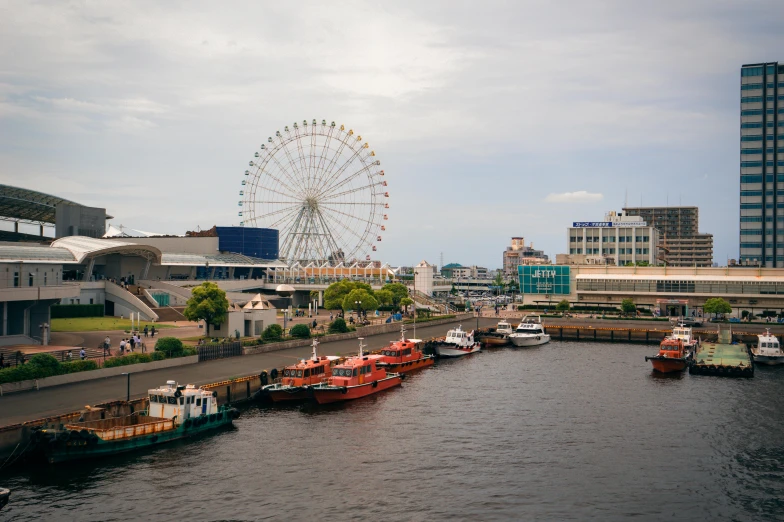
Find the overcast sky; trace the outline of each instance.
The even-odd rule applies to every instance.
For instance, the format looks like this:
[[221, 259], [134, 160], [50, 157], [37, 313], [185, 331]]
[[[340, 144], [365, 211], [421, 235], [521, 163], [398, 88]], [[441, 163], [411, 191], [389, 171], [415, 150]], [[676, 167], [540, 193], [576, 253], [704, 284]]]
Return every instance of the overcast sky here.
[[106, 207], [117, 225], [168, 233], [237, 223], [238, 192], [249, 159], [267, 137], [297, 120], [326, 119], [358, 131], [377, 153], [389, 184], [389, 222], [376, 256], [394, 265], [441, 261], [497, 267], [511, 236], [522, 236], [552, 256], [566, 250], [566, 228], [573, 221], [600, 220], [607, 210], [620, 210], [628, 193], [628, 205], [698, 205], [701, 231], [715, 235], [715, 262], [738, 255], [739, 69], [743, 63], [784, 60], [784, 1], [599, 1], [566, 2], [537, 1], [521, 2], [62, 2], [0, 1], [0, 179], [5, 183], [54, 194], [88, 205]]

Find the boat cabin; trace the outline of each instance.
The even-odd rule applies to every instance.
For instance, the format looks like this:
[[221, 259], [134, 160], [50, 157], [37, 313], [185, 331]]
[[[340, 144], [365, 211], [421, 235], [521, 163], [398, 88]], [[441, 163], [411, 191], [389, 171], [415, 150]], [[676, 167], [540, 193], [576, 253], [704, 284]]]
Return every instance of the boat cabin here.
[[164, 386], [149, 390], [149, 416], [174, 420], [176, 424], [181, 424], [190, 418], [217, 413], [218, 409], [217, 399], [212, 392], [198, 388], [191, 384], [185, 386], [177, 385], [175, 381], [171, 380]]
[[458, 326], [458, 328], [449, 330], [447, 334], [445, 339], [445, 343], [450, 344], [454, 344], [460, 346], [467, 346], [473, 344], [473, 332], [469, 333], [463, 332], [461, 326]]
[[513, 332], [514, 331], [511, 324], [505, 321], [501, 321], [497, 324], [496, 328], [496, 332], [498, 333], [505, 334], [509, 334]]
[[517, 327], [515, 333], [519, 334], [536, 335], [542, 335], [545, 333], [541, 324], [539, 323], [527, 323], [521, 322]]
[[420, 359], [423, 355], [420, 346], [421, 340], [417, 339], [404, 339], [406, 340], [396, 341], [392, 343], [387, 347], [381, 350], [380, 354], [382, 357], [379, 362], [391, 364], [413, 361]]
[[362, 355], [351, 357], [339, 364], [335, 365], [332, 369], [332, 376], [328, 383], [334, 386], [354, 386], [380, 380], [386, 378], [387, 374], [385, 369], [377, 367], [377, 362], [382, 362], [383, 355], [372, 354], [374, 355]]
[[685, 356], [684, 342], [680, 339], [670, 338], [666, 338], [661, 342], [658, 356], [661, 356], [671, 358], [681, 358]]
[[291, 386], [301, 386], [319, 383], [328, 378], [332, 375], [332, 364], [340, 358], [334, 356], [321, 356], [315, 359], [302, 360], [295, 365], [285, 367], [282, 373], [282, 377], [281, 384]]
[[770, 334], [769, 330], [764, 334], [758, 335], [758, 345], [756, 350], [754, 351], [755, 355], [762, 356], [783, 356], [779, 341], [777, 337]]
[[680, 325], [681, 326], [674, 327], [671, 336], [672, 338], [682, 340], [686, 344], [691, 344], [694, 340], [692, 332], [692, 328], [686, 326]]

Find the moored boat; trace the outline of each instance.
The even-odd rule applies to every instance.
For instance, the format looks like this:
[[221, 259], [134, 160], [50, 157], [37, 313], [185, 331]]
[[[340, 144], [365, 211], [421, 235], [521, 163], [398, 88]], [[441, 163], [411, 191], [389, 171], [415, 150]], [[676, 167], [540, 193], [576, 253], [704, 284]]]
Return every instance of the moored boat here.
[[434, 341], [431, 345], [438, 356], [446, 358], [451, 357], [459, 357], [478, 352], [481, 350], [481, 345], [474, 340], [474, 332], [466, 332], [462, 330], [462, 324], [456, 328], [449, 330], [445, 338]]
[[267, 396], [274, 402], [304, 400], [309, 398], [309, 393], [307, 387], [324, 381], [332, 376], [332, 367], [340, 358], [336, 356], [318, 356], [317, 351], [318, 341], [314, 338], [312, 344], [312, 355], [310, 359], [304, 359], [294, 365], [285, 367], [282, 373], [281, 382], [262, 386], [261, 391], [261, 396]]
[[645, 361], [651, 361], [654, 370], [658, 372], [665, 373], [677, 372], [685, 370], [691, 363], [692, 359], [692, 352], [688, 351], [683, 340], [678, 338], [666, 337], [660, 344], [659, 353], [655, 356], [646, 356]]
[[776, 336], [771, 334], [768, 328], [764, 334], [758, 334], [758, 342], [756, 346], [752, 346], [751, 351], [755, 363], [763, 365], [780, 365], [784, 364], [784, 351], [782, 351], [779, 340]]
[[378, 360], [377, 366], [393, 372], [406, 373], [433, 365], [435, 358], [431, 355], [425, 355], [422, 351], [422, 340], [418, 339], [406, 339], [405, 334], [405, 326], [401, 324], [401, 337], [399, 341], [395, 341], [380, 351], [381, 359]]
[[514, 332], [514, 330], [509, 322], [505, 321], [500, 321], [494, 329], [490, 329], [477, 334], [477, 340], [481, 343], [487, 346], [501, 346], [508, 345], [510, 341], [508, 336]]
[[309, 394], [320, 404], [325, 404], [361, 398], [401, 384], [403, 377], [400, 373], [389, 373], [377, 364], [383, 356], [377, 354], [365, 355], [364, 350], [363, 338], [359, 338], [360, 348], [358, 355], [350, 357], [332, 368], [332, 376], [326, 381], [309, 387]]
[[515, 332], [509, 335], [509, 339], [512, 344], [517, 347], [528, 347], [541, 345], [550, 341], [550, 335], [545, 332], [539, 315], [525, 316], [518, 325]]
[[669, 338], [681, 340], [683, 342], [685, 351], [692, 357], [699, 347], [699, 340], [695, 338], [691, 327], [687, 326], [683, 323], [680, 323], [674, 327]]
[[239, 413], [235, 408], [224, 406], [219, 407], [214, 393], [191, 385], [181, 386], [171, 380], [164, 386], [149, 390], [149, 409], [126, 416], [65, 424], [61, 430], [41, 429], [34, 434], [50, 463], [55, 463], [117, 454], [197, 435], [223, 427], [230, 426]]

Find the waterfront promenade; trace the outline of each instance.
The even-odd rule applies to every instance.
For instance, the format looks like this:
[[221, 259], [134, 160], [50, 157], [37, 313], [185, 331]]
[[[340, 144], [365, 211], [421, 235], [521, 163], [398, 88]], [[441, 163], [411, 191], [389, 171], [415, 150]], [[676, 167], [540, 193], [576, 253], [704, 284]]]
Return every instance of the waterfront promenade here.
[[[43, 389], [39, 391], [21, 392], [0, 397], [0, 426], [15, 424], [48, 416], [76, 411], [89, 405], [126, 398], [127, 377], [119, 376]], [[190, 383], [201, 385], [259, 373], [265, 369], [280, 368], [310, 355], [312, 349], [308, 346], [260, 354], [223, 359], [168, 369], [150, 371], [133, 374], [133, 366], [127, 367], [131, 374], [131, 398], [144, 396], [149, 389], [162, 385], [168, 380], [175, 380], [182, 384]], [[320, 343], [319, 353], [323, 355], [341, 355], [358, 352], [358, 342], [355, 338], [342, 341]], [[416, 337], [425, 339], [445, 335], [448, 329], [462, 323], [456, 322], [434, 326], [416, 327]], [[400, 332], [369, 336], [364, 342], [370, 350], [380, 349], [391, 341], [399, 338]], [[482, 318], [479, 322], [480, 327], [493, 326], [496, 319]], [[476, 319], [462, 322], [463, 328], [469, 330], [476, 327]], [[408, 337], [414, 337], [413, 325], [408, 324], [406, 333]]]

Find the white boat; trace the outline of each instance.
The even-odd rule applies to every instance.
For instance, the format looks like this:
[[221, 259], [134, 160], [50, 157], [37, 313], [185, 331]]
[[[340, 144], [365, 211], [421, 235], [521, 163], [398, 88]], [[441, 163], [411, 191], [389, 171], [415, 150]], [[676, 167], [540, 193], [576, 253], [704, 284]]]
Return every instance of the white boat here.
[[784, 364], [784, 353], [781, 348], [779, 340], [775, 335], [771, 335], [768, 328], [764, 334], [758, 334], [758, 341], [757, 345], [751, 348], [754, 362], [766, 365], [779, 365]]
[[692, 328], [681, 323], [677, 326], [673, 327], [672, 334], [668, 338], [682, 341], [688, 357], [693, 357], [699, 346], [699, 340], [693, 336]]
[[545, 332], [539, 315], [525, 316], [517, 327], [514, 333], [509, 335], [509, 339], [514, 346], [519, 347], [526, 347], [542, 345], [550, 341], [550, 335]]
[[509, 344], [508, 336], [514, 332], [512, 325], [506, 321], [503, 320], [498, 323], [496, 328], [485, 332], [480, 331], [476, 336], [478, 341], [486, 346], [503, 346]]
[[444, 340], [436, 341], [433, 347], [436, 353], [440, 357], [458, 357], [481, 351], [481, 345], [474, 340], [474, 331], [466, 332], [462, 330], [462, 324], [456, 328], [449, 330]]

